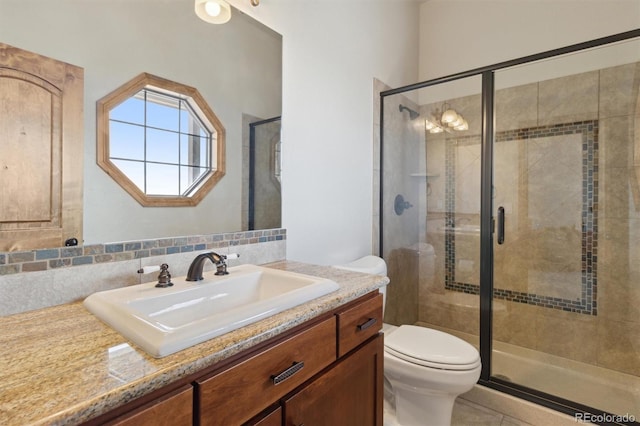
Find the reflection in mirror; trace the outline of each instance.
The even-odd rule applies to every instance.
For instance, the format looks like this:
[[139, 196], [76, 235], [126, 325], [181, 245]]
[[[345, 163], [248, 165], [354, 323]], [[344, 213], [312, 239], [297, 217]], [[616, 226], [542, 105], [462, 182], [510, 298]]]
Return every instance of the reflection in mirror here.
[[[85, 80], [84, 161], [84, 198], [83, 209], [84, 231], [80, 244], [85, 245], [146, 239], [233, 232], [248, 229], [243, 208], [249, 201], [243, 185], [246, 161], [243, 156], [243, 115], [250, 115], [260, 120], [281, 115], [282, 59], [282, 36], [243, 13], [233, 9], [231, 20], [224, 25], [212, 25], [202, 21], [194, 13], [193, 4], [175, 1], [154, 3], [154, 14], [149, 16], [148, 2], [127, 2], [97, 1], [88, 3], [63, 0], [38, 1], [37, 11], [24, 2], [3, 2], [0, 18], [0, 39], [16, 47], [82, 66], [89, 77]], [[144, 208], [109, 177], [96, 163], [96, 123], [93, 117], [96, 101], [144, 70], [197, 88], [224, 125], [226, 141], [226, 174], [197, 206], [181, 208], [165, 207]], [[51, 16], [56, 16], [56, 26], [51, 25]], [[78, 152], [76, 159], [84, 155]]]
[[249, 157], [249, 193], [248, 230], [281, 228], [281, 155], [281, 117], [274, 118], [252, 122], [250, 126]]

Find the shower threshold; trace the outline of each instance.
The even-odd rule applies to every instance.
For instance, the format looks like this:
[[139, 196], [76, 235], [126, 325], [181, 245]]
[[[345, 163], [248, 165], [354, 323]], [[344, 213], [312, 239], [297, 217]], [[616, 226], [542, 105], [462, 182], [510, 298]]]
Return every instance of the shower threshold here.
[[[640, 377], [581, 362], [506, 343], [495, 341], [493, 345], [492, 360], [492, 376], [504, 380], [578, 403], [614, 414], [632, 416], [640, 420]], [[455, 335], [478, 347], [478, 336], [469, 334], [419, 321], [416, 325], [434, 328]]]

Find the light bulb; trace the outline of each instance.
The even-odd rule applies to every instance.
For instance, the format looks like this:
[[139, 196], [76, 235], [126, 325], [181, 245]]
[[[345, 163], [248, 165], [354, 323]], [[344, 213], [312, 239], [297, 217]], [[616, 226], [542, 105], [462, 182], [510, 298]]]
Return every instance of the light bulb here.
[[453, 109], [449, 109], [445, 111], [444, 111], [440, 120], [444, 123], [450, 123], [456, 120], [458, 116], [458, 115]]
[[431, 129], [430, 128], [430, 133], [439, 133], [443, 132], [443, 129], [439, 127], [435, 127]]
[[463, 120], [462, 123], [454, 127], [454, 131], [455, 130], [461, 131], [468, 130], [468, 124], [466, 120]]
[[205, 7], [205, 12], [210, 16], [215, 17], [219, 16], [221, 12], [221, 7], [219, 3], [212, 1], [207, 1], [205, 4], [204, 9]]
[[425, 120], [425, 128], [426, 130], [430, 130], [434, 128], [436, 126], [433, 123], [428, 120]]
[[456, 127], [461, 125], [464, 121], [464, 120], [462, 116], [458, 114], [455, 120], [449, 123], [448, 123], [450, 127]]

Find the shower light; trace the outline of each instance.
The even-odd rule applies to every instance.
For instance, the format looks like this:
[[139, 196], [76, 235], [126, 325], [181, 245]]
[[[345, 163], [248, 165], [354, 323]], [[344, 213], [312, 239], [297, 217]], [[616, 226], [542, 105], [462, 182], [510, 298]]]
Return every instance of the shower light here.
[[468, 130], [468, 124], [465, 119], [461, 124], [460, 124], [454, 127], [454, 131], [455, 130], [461, 131]]
[[222, 24], [228, 22], [231, 17], [231, 6], [224, 0], [195, 0], [195, 12], [199, 18], [209, 23], [218, 24]]
[[462, 117], [462, 116], [456, 114], [456, 118], [452, 122], [448, 123], [451, 127], [455, 127], [454, 128], [463, 124], [464, 120]]
[[[434, 114], [432, 120], [425, 120], [425, 129], [432, 133], [441, 133], [445, 131], [450, 133], [452, 130], [459, 131], [469, 130], [468, 124], [462, 115], [453, 109], [448, 103], [444, 103], [441, 110], [436, 109]], [[440, 111], [444, 111], [441, 114]]]
[[458, 115], [455, 110], [451, 109], [446, 109], [448, 110], [444, 111], [441, 117], [441, 122], [447, 124], [452, 123], [459, 118]]

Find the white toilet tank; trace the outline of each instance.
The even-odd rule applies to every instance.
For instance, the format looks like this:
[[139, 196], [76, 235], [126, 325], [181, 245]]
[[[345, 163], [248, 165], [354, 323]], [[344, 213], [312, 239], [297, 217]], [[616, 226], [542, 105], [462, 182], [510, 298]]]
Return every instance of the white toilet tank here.
[[[368, 255], [343, 265], [334, 265], [335, 268], [377, 275], [387, 276], [387, 266], [385, 261], [380, 257], [372, 255]], [[379, 288], [379, 292], [383, 295], [383, 315], [386, 302], [386, 285]]]

